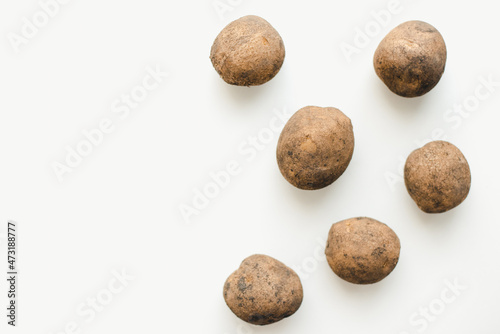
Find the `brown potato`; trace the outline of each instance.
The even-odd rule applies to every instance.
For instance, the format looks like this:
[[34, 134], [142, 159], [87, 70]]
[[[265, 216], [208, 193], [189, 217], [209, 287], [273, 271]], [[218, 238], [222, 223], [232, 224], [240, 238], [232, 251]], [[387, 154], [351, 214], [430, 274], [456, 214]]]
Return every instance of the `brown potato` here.
[[283, 41], [278, 32], [265, 20], [257, 16], [245, 16], [227, 25], [220, 33], [215, 40], [211, 49], [211, 53], [210, 57], [214, 67], [224, 81], [232, 85], [243, 86], [254, 86], [264, 84], [273, 78], [280, 70], [284, 61], [285, 55], [285, 49]]
[[374, 65], [376, 73], [391, 91], [398, 95], [405, 97], [416, 97], [424, 95], [434, 88], [440, 80], [445, 68], [447, 56], [447, 49], [442, 35], [432, 25], [419, 21], [409, 21], [398, 26], [391, 31], [382, 41], [375, 52], [374, 59]]
[[405, 185], [410, 195], [421, 210], [427, 213], [442, 213], [454, 208], [463, 202], [468, 195], [471, 184], [471, 175], [469, 166], [467, 160], [459, 149], [452, 144], [444, 141], [435, 141], [429, 143], [423, 147], [412, 152], [407, 159], [404, 170]]
[[346, 220], [333, 224], [329, 232], [328, 240], [325, 252], [327, 260], [332, 270], [341, 278], [349, 282], [357, 284], [372, 284], [380, 281], [390, 274], [398, 263], [400, 251], [400, 243], [399, 239], [392, 229], [380, 222], [370, 218], [360, 217]]
[[269, 256], [263, 255], [252, 255], [244, 260], [236, 271], [229, 276], [225, 283], [223, 291], [224, 298], [228, 306], [235, 315], [246, 322], [257, 325], [265, 325], [274, 323], [292, 315], [298, 310], [302, 302], [303, 296], [303, 289], [298, 275], [291, 269], [282, 263]]
[[323, 188], [331, 184], [343, 174], [351, 160], [354, 148], [354, 137], [352, 125], [350, 119], [339, 110], [331, 107], [325, 108], [309, 106], [301, 109], [294, 114], [286, 124], [279, 138], [277, 149], [277, 160], [280, 171], [287, 181], [299, 189], [312, 190]]

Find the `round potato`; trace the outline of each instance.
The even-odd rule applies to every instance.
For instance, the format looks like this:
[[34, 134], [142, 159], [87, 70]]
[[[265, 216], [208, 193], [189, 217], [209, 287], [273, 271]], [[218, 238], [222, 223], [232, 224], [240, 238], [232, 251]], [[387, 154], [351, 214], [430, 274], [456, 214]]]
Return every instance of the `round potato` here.
[[405, 185], [411, 197], [422, 211], [429, 213], [442, 213], [454, 208], [463, 202], [468, 195], [471, 184], [471, 173], [467, 160], [459, 149], [452, 144], [444, 141], [435, 141], [429, 143], [423, 147], [412, 152], [407, 159], [404, 170]]
[[284, 61], [285, 55], [285, 49], [283, 41], [278, 32], [265, 20], [257, 16], [245, 16], [227, 25], [220, 33], [215, 40], [211, 49], [211, 53], [210, 57], [214, 67], [224, 81], [232, 85], [243, 86], [254, 86], [264, 84], [273, 78], [280, 70]]
[[271, 257], [264, 255], [252, 255], [244, 260], [236, 271], [229, 276], [225, 283], [223, 291], [224, 298], [228, 306], [235, 315], [246, 322], [257, 325], [265, 325], [274, 323], [292, 315], [298, 310], [302, 302], [303, 296], [303, 289], [298, 275], [291, 269], [279, 261]]
[[376, 73], [389, 89], [396, 94], [405, 97], [416, 97], [424, 95], [434, 88], [440, 80], [444, 72], [447, 56], [447, 50], [443, 37], [434, 27], [427, 23], [419, 21], [409, 21], [398, 26], [391, 31], [382, 41], [375, 52], [374, 59], [374, 65]]
[[358, 284], [372, 284], [380, 281], [390, 274], [398, 263], [400, 251], [400, 243], [399, 239], [393, 230], [386, 225], [374, 219], [360, 217], [346, 220], [333, 224], [329, 232], [328, 240], [325, 253], [328, 262], [332, 270], [341, 278], [351, 283]]
[[277, 149], [277, 160], [280, 171], [287, 181], [299, 189], [312, 190], [323, 188], [331, 184], [343, 174], [351, 160], [354, 148], [354, 136], [351, 120], [338, 109], [329, 107], [325, 108], [310, 106], [301, 109], [294, 114], [286, 124], [279, 138]]

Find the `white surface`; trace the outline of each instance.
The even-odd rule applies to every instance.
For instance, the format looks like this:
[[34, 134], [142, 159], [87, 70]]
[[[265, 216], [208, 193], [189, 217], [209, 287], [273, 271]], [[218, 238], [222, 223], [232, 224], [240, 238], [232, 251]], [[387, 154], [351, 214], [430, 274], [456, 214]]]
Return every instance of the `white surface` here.
[[[402, 10], [348, 62], [340, 50], [341, 42], [352, 43], [358, 26], [362, 29], [373, 20], [371, 13], [388, 7], [388, 1], [308, 1], [220, 0], [234, 5], [220, 19], [211, 1], [112, 0], [69, 1], [16, 55], [6, 36], [0, 46], [0, 111], [0, 137], [1, 233], [8, 218], [20, 223], [20, 293], [19, 328], [7, 328], [2, 312], [1, 333], [60, 333], [74, 321], [80, 333], [288, 333], [413, 334], [424, 328], [421, 315], [409, 320], [421, 307], [438, 306], [447, 279], [468, 287], [423, 329], [425, 333], [500, 333], [498, 242], [498, 159], [500, 86], [458, 125], [444, 119], [446, 111], [474, 94], [482, 76], [500, 81], [497, 7], [491, 0], [459, 1], [401, 0]], [[254, 157], [237, 149], [269, 126], [275, 110], [295, 111], [307, 105], [340, 107], [353, 121], [356, 139], [355, 155], [347, 171], [337, 182], [322, 191], [308, 192], [295, 189], [281, 177], [274, 157], [278, 133]], [[391, 94], [374, 74], [371, 58], [378, 43], [392, 27], [413, 18], [427, 21], [439, 29], [448, 45], [448, 67], [439, 85], [425, 97], [407, 100]], [[238, 320], [226, 306], [222, 297], [223, 282], [245, 257], [255, 253], [269, 254], [298, 270], [306, 293], [302, 307], [293, 317], [268, 327], [252, 327]], [[398, 174], [401, 159], [430, 138], [435, 129], [442, 129], [447, 139], [457, 145], [468, 159], [474, 177], [470, 195], [460, 207], [443, 215], [425, 215], [412, 202], [401, 181], [391, 188], [386, 179], [388, 173]], [[208, 55], [214, 38], [228, 22], [248, 14], [261, 15], [282, 34], [288, 55], [278, 77], [260, 88], [242, 88], [227, 86], [212, 68]], [[401, 238], [402, 250], [399, 264], [389, 278], [372, 286], [354, 286], [336, 277], [323, 259], [324, 240], [332, 223], [355, 216], [370, 216], [389, 224]], [[116, 129], [60, 184], [52, 169], [53, 161], [64, 161], [67, 144], [74, 148], [83, 138], [80, 131], [93, 128], [104, 118], [111, 118]], [[210, 180], [209, 172], [220, 171], [232, 160], [239, 162], [242, 171], [187, 225], [179, 212], [179, 205], [192, 203], [195, 189], [202, 189]], [[149, 66], [169, 71], [169, 77], [123, 121], [111, 111], [114, 101], [141, 83]], [[21, 32], [22, 20], [41, 10], [37, 1], [19, 0], [0, 3], [0, 28], [2, 35]], [[135, 277], [93, 320], [85, 305], [87, 298], [103, 296], [115, 270], [124, 269]], [[0, 280], [1, 305], [5, 303], [6, 281]]]

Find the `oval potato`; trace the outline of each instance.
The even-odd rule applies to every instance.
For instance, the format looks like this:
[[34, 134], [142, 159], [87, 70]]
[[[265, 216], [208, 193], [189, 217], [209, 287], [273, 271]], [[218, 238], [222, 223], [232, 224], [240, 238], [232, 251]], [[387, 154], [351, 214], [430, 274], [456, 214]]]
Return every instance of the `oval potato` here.
[[299, 189], [312, 190], [324, 188], [339, 178], [347, 168], [352, 158], [354, 149], [354, 136], [351, 120], [338, 109], [329, 107], [325, 108], [310, 106], [301, 109], [294, 114], [286, 124], [279, 138], [277, 148], [277, 160], [280, 171], [287, 181]]
[[396, 94], [405, 97], [416, 97], [424, 95], [434, 88], [440, 80], [444, 72], [447, 56], [447, 49], [443, 38], [439, 31], [430, 24], [420, 21], [410, 21], [402, 24], [393, 29], [382, 41], [376, 50], [373, 61], [376, 73], [389, 89]]

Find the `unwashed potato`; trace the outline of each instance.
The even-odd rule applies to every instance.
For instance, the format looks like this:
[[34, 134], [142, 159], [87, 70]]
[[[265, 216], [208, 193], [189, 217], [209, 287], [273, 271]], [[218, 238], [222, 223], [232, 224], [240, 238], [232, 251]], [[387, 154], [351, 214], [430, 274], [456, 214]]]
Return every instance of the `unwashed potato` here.
[[312, 190], [323, 188], [331, 184], [343, 174], [351, 160], [354, 148], [354, 136], [351, 120], [338, 109], [329, 107], [325, 108], [310, 106], [298, 110], [286, 124], [279, 138], [277, 149], [277, 160], [280, 171], [287, 181], [299, 189]]
[[399, 239], [393, 230], [386, 225], [376, 220], [370, 218], [360, 217], [346, 220], [333, 224], [329, 232], [328, 240], [325, 252], [327, 260], [332, 270], [341, 278], [349, 282], [357, 284], [370, 284], [378, 282], [390, 274], [398, 263], [400, 251], [400, 243]]
[[440, 80], [444, 72], [447, 56], [447, 49], [443, 38], [437, 29], [427, 23], [419, 21], [409, 21], [398, 26], [391, 31], [382, 41], [375, 52], [374, 59], [374, 65], [376, 73], [391, 91], [403, 97], [416, 97], [424, 95], [434, 88]]
[[211, 49], [211, 53], [210, 57], [214, 67], [224, 81], [230, 84], [240, 86], [252, 86], [264, 84], [273, 78], [280, 70], [284, 61], [285, 55], [285, 49], [283, 41], [278, 32], [265, 20], [257, 16], [245, 16], [227, 25], [220, 33], [215, 40]]
[[468, 195], [471, 184], [471, 173], [467, 160], [459, 149], [451, 143], [443, 141], [435, 141], [429, 143], [423, 147], [412, 152], [407, 159], [404, 170], [405, 185], [411, 197], [416, 203], [421, 210], [427, 213], [442, 213], [454, 208], [463, 202]]
[[225, 283], [223, 291], [224, 298], [228, 306], [235, 315], [246, 322], [257, 325], [265, 325], [274, 323], [292, 315], [298, 310], [302, 302], [303, 296], [303, 289], [298, 275], [291, 269], [279, 261], [271, 257], [264, 255], [252, 255], [244, 260], [236, 271], [229, 276]]

